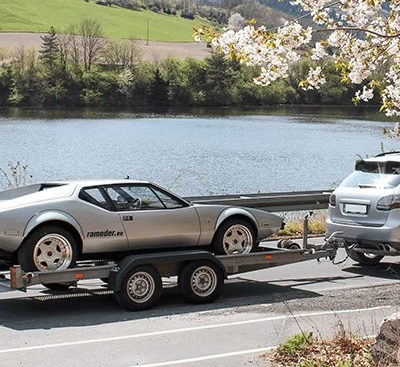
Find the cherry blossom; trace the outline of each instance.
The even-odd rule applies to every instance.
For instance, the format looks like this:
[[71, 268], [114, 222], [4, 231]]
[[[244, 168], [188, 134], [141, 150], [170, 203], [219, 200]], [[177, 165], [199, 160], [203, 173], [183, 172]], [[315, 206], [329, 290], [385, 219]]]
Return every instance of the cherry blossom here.
[[[300, 86], [305, 89], [318, 89], [325, 83], [324, 70], [328, 61], [333, 61], [340, 72], [344, 83], [359, 85], [359, 89], [353, 98], [354, 102], [369, 101], [374, 97], [374, 92], [381, 95], [382, 109], [389, 116], [400, 116], [400, 0], [385, 1], [377, 0], [293, 0], [292, 4], [300, 7], [306, 13], [297, 19], [286, 22], [283, 26], [273, 29], [259, 26], [253, 21], [243, 28], [236, 31], [227, 30], [219, 34], [209, 28], [202, 27], [194, 32], [197, 39], [204, 36], [209, 39], [214, 50], [221, 52], [228, 58], [237, 60], [247, 65], [260, 67], [261, 73], [254, 81], [258, 84], [266, 86], [276, 80], [287, 77], [291, 66], [302, 57], [309, 57], [314, 65], [310, 69], [307, 79], [301, 82]], [[312, 27], [303, 27], [300, 18], [310, 17], [316, 25]], [[313, 41], [313, 34], [319, 34], [318, 42]]]

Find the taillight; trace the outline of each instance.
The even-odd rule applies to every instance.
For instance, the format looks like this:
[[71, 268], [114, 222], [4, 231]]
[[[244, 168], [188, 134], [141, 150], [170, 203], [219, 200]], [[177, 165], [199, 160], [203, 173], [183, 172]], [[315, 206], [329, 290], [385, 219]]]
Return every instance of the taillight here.
[[329, 205], [333, 207], [337, 206], [336, 205], [336, 195], [332, 194], [331, 194], [329, 198]]
[[400, 208], [400, 195], [388, 195], [378, 200], [377, 204], [377, 208], [378, 210], [387, 211], [398, 208]]

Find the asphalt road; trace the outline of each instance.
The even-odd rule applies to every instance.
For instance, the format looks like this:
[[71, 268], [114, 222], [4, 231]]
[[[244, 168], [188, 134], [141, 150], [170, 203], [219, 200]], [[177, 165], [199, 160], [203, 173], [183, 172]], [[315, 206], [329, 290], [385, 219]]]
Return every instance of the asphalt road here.
[[[84, 285], [88, 290], [78, 290], [70, 294], [57, 294], [38, 286], [26, 293], [12, 292], [0, 282], [0, 366], [72, 366], [76, 367], [109, 366], [129, 367], [134, 366], [267, 366], [268, 362], [261, 356], [263, 352], [285, 340], [288, 336], [307, 330], [326, 336], [332, 336], [342, 324], [346, 329], [363, 336], [376, 334], [382, 319], [396, 311], [400, 301], [400, 267], [393, 258], [373, 268], [361, 268], [349, 260], [340, 265], [333, 265], [328, 261], [313, 261], [253, 272], [228, 280], [218, 301], [210, 305], [187, 305], [181, 299], [171, 280], [168, 285], [158, 306], [150, 311], [131, 313], [119, 309], [101, 281], [86, 281]], [[345, 254], [339, 253], [339, 261]]]

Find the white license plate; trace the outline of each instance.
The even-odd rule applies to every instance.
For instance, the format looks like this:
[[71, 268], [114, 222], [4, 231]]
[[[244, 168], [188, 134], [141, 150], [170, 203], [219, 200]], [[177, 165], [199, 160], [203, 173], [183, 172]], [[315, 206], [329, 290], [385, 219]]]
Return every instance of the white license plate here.
[[344, 210], [346, 213], [357, 214], [367, 214], [367, 206], [365, 205], [349, 204], [345, 204], [344, 209]]

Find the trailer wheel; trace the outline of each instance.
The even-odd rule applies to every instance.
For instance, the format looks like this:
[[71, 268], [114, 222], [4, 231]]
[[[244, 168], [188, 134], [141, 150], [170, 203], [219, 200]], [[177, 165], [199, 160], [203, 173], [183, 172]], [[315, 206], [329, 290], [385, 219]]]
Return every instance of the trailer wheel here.
[[361, 253], [353, 250], [346, 247], [346, 251], [349, 257], [361, 265], [365, 265], [369, 266], [378, 264], [383, 258], [383, 256], [373, 255], [375, 254]]
[[182, 271], [179, 275], [178, 282], [179, 289], [184, 298], [191, 303], [208, 303], [214, 301], [219, 295], [223, 285], [224, 281], [223, 273], [219, 266], [210, 261], [202, 260], [204, 261], [197, 261], [189, 263]]
[[150, 308], [158, 302], [162, 291], [162, 280], [157, 270], [150, 266], [138, 266], [127, 273], [122, 280], [119, 288], [120, 290], [114, 293], [114, 295], [119, 305], [131, 311], [135, 311], [144, 310]]

